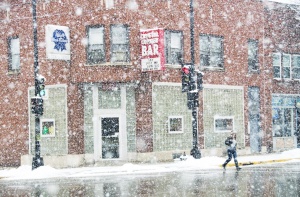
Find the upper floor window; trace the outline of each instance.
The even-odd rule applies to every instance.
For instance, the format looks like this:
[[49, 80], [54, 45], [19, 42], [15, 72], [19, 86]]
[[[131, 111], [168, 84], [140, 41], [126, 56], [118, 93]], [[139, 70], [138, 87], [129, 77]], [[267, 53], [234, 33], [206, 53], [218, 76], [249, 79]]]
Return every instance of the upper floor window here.
[[9, 38], [8, 39], [8, 52], [9, 50], [8, 57], [8, 64], [9, 62], [8, 69], [10, 71], [16, 71], [20, 70], [20, 42], [19, 37], [11, 37]]
[[165, 47], [166, 63], [169, 64], [179, 64], [179, 56], [182, 57], [183, 55], [183, 35], [182, 31], [176, 31], [166, 30], [165, 33]]
[[259, 64], [258, 57], [258, 41], [256, 40], [249, 39], [248, 42], [248, 68], [250, 72], [253, 71], [251, 72], [256, 71], [258, 71], [258, 66], [259, 68], [258, 62]]
[[281, 77], [281, 54], [279, 53], [273, 53], [273, 78], [276, 79], [280, 79]]
[[106, 9], [110, 9], [114, 8], [114, 1], [116, 0], [105, 0], [105, 5]]
[[105, 54], [104, 35], [104, 27], [102, 26], [88, 26], [87, 29], [87, 34], [88, 40], [86, 52], [87, 52], [87, 63], [90, 64], [94, 64], [98, 63], [105, 62]]
[[200, 66], [202, 66], [208, 68], [213, 68], [222, 69], [224, 68], [223, 51], [223, 38], [224, 37], [211, 35], [201, 34], [200, 37]]
[[300, 55], [293, 55], [292, 60], [292, 71], [293, 77], [292, 75], [293, 79], [295, 79], [300, 80]]
[[291, 55], [289, 54], [283, 54], [282, 59], [283, 74], [283, 78], [287, 79], [291, 79]]
[[280, 78], [287, 79], [294, 79], [299, 80], [300, 78], [300, 55], [297, 54], [293, 55], [289, 54], [273, 53], [273, 78], [276, 79], [282, 79]]
[[111, 62], [128, 62], [130, 61], [129, 44], [129, 29], [127, 25], [112, 25], [111, 28]]

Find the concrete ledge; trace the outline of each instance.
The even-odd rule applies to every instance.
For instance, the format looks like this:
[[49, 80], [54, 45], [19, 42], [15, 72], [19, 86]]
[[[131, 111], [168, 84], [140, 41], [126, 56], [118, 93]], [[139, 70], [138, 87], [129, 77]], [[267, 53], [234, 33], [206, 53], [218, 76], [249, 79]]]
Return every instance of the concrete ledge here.
[[[84, 165], [85, 163], [84, 155], [82, 154], [78, 155], [69, 155], [51, 156], [42, 156], [44, 163], [45, 166], [48, 165], [55, 168], [60, 168], [75, 167], [79, 167]], [[22, 156], [21, 157], [21, 165], [32, 165], [32, 160], [33, 156], [31, 155], [24, 155]]]
[[[128, 157], [127, 157], [129, 162], [136, 162], [153, 163], [160, 162], [173, 161], [173, 153], [177, 153], [182, 152], [182, 155], [184, 151], [161, 151], [163, 152], [158, 152], [140, 153], [127, 153]], [[190, 152], [186, 153], [189, 154], [189, 153]]]

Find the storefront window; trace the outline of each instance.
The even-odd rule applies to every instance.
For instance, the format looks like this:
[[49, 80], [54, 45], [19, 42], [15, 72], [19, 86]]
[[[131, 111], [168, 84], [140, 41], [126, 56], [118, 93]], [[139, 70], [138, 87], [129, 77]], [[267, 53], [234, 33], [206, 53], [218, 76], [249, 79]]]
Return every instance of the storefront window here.
[[281, 96], [277, 95], [272, 97], [272, 124], [273, 136], [276, 137], [293, 137], [296, 130], [296, 125], [300, 125], [296, 117], [296, 102], [297, 96]]
[[281, 109], [277, 108], [273, 108], [273, 132], [275, 137], [287, 137], [292, 136], [293, 124], [293, 118], [292, 120], [294, 109], [286, 108]]

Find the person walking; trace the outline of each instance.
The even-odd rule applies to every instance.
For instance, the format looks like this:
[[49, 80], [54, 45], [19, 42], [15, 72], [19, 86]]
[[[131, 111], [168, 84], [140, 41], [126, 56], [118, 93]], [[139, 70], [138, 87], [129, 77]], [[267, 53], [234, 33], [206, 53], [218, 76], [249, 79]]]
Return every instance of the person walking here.
[[231, 131], [231, 135], [225, 140], [225, 144], [227, 145], [227, 150], [228, 158], [222, 166], [223, 166], [224, 170], [226, 170], [226, 166], [231, 160], [233, 156], [234, 160], [237, 172], [238, 171], [242, 169], [238, 166], [237, 154], [236, 149], [237, 144], [236, 139], [236, 134], [232, 132]]

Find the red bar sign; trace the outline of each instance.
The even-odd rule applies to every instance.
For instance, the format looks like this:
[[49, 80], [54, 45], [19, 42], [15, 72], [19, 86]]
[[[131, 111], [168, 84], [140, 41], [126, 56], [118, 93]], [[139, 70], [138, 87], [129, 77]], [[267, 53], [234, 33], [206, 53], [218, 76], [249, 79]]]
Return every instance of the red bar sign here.
[[165, 68], [164, 44], [164, 30], [159, 28], [157, 29], [140, 30], [141, 48], [141, 62], [142, 70], [143, 72], [147, 71], [160, 70], [164, 70]]

